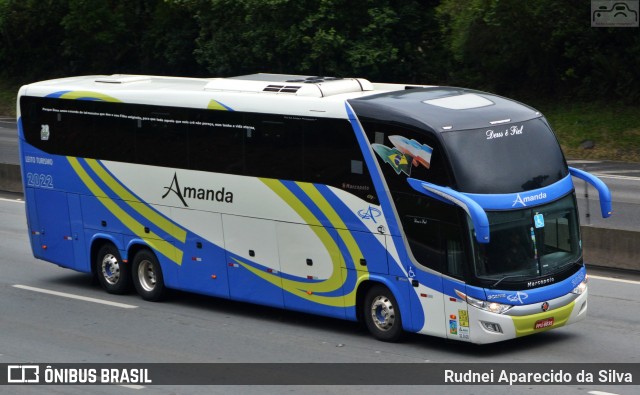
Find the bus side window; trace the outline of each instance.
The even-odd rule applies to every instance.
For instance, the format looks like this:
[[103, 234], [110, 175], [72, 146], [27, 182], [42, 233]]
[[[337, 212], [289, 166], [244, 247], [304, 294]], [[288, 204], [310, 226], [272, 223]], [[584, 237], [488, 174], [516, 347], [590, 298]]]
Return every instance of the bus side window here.
[[330, 185], [344, 190], [355, 195], [372, 204], [378, 204], [378, 200], [370, 174], [364, 162], [364, 158], [351, 124], [347, 120], [318, 119], [311, 121], [299, 121], [304, 131], [304, 179], [308, 182]]
[[235, 124], [242, 121], [242, 117], [233, 113], [218, 111], [209, 111], [205, 113], [195, 112], [191, 115], [196, 124], [189, 126], [189, 168], [195, 170], [233, 174], [244, 174], [244, 154], [243, 139], [244, 129], [221, 126]]
[[254, 127], [254, 129], [248, 128], [244, 129], [245, 169], [244, 175], [289, 180], [300, 180], [302, 176], [302, 134], [296, 127], [296, 123], [281, 116], [255, 115], [248, 115], [245, 120], [246, 124]]

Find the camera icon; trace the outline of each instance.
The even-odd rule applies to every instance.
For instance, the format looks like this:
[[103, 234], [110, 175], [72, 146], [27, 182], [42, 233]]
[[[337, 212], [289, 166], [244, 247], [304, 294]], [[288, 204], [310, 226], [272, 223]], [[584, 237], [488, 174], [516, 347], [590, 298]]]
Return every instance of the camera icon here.
[[609, 26], [620, 27], [637, 27], [639, 15], [638, 10], [638, 1], [615, 2], [615, 3], [604, 1], [592, 1], [592, 16], [591, 25], [595, 27], [605, 27]]

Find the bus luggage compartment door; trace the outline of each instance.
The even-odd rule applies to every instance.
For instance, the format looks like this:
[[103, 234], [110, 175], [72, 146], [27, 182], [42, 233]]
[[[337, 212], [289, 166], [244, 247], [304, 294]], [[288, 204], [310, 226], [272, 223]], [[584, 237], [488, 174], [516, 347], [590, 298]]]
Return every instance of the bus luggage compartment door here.
[[335, 229], [320, 226], [285, 223], [276, 224], [277, 231], [278, 245], [284, 290], [283, 295], [286, 308], [296, 310], [326, 315], [345, 319], [344, 306], [344, 285], [341, 254], [337, 242], [337, 233]]
[[35, 188], [34, 192], [39, 228], [31, 230], [40, 232], [40, 246], [33, 246], [40, 252], [36, 255], [42, 259], [46, 260], [67, 268], [75, 268], [74, 243], [74, 238], [71, 231], [67, 193], [53, 190]]
[[229, 215], [222, 215], [223, 226], [230, 295], [231, 299], [245, 301], [277, 307], [284, 308], [276, 231], [276, 223], [272, 221]]
[[179, 224], [190, 224], [185, 241], [185, 257], [182, 265], [178, 272], [181, 289], [202, 293], [209, 295], [228, 298], [229, 294], [227, 258], [224, 248], [224, 241], [221, 214], [209, 212], [184, 209], [172, 208], [172, 218]]

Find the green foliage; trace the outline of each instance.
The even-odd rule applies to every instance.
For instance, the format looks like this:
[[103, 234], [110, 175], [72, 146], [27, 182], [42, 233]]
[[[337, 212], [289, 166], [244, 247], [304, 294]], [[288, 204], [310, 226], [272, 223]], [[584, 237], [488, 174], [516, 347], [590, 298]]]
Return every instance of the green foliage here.
[[606, 97], [626, 98], [630, 102], [640, 99], [640, 75], [637, 71], [640, 64], [640, 36], [635, 28], [590, 28], [590, 0], [568, 1], [544, 0], [529, 1], [511, 0], [472, 0], [463, 3], [457, 0], [443, 0], [438, 10], [444, 40], [455, 62], [450, 77], [453, 81], [502, 93], [530, 96], [556, 96], [593, 98], [596, 93], [599, 98]]
[[[420, 45], [426, 41], [420, 33], [425, 30], [424, 19], [418, 18], [428, 10], [420, 1], [328, 0], [212, 0], [192, 2], [200, 25], [200, 32], [195, 53], [197, 60], [213, 74], [222, 76], [263, 71], [270, 72], [344, 76], [359, 75], [386, 80], [401, 78], [416, 79], [420, 69], [408, 65], [412, 63], [427, 70], [429, 63], [419, 60], [426, 55]], [[416, 23], [407, 23], [404, 17]], [[437, 23], [431, 26], [437, 30]]]
[[64, 31], [58, 22], [68, 13], [66, 1], [50, 0], [0, 0], [0, 63], [2, 67], [0, 71], [7, 79], [25, 82], [35, 78], [43, 79], [61, 75], [64, 65], [60, 64], [61, 43], [64, 36]]
[[558, 1], [554, 0], [211, 0], [0, 0], [0, 78], [20, 82], [75, 74], [120, 73], [226, 76], [260, 72], [364, 77], [378, 81], [461, 85], [519, 97], [614, 98], [633, 103], [640, 99], [640, 35], [635, 28], [590, 28], [590, 0]]

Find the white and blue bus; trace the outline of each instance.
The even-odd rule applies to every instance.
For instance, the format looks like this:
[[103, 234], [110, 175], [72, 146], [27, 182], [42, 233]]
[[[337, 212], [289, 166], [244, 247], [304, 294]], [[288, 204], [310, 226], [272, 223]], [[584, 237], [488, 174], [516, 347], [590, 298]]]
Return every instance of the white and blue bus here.
[[22, 86], [18, 99], [18, 126], [28, 226], [34, 257], [68, 268], [94, 274], [108, 293], [124, 293], [134, 288], [145, 300], [160, 300], [169, 288], [351, 320], [362, 320], [376, 338], [393, 342], [405, 331], [476, 343], [490, 343], [541, 332], [583, 320], [587, 311], [587, 284], [572, 175], [586, 180], [599, 190], [603, 217], [612, 214], [608, 187], [590, 174], [568, 167], [556, 138], [545, 118], [533, 108], [495, 95], [461, 88], [372, 83], [366, 80], [267, 74], [259, 74], [228, 78], [200, 79], [127, 75], [72, 77]]

